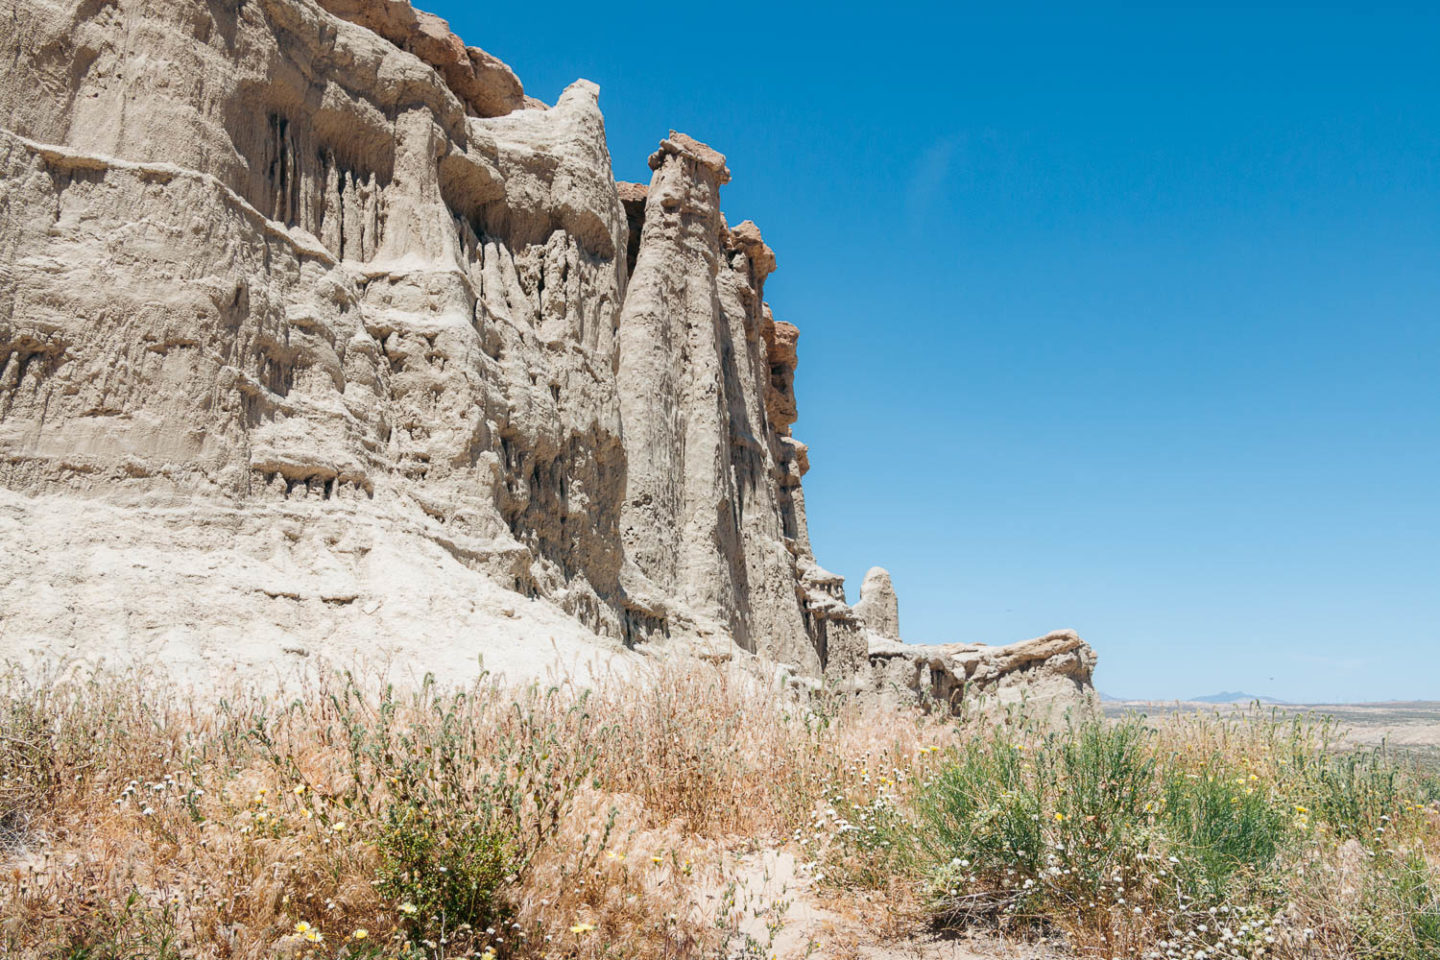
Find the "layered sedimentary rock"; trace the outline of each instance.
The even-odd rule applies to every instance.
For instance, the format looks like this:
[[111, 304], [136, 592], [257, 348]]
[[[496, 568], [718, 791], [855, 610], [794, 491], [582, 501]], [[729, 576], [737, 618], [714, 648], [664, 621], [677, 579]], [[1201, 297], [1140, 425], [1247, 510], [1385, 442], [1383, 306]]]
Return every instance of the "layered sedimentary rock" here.
[[777, 261], [753, 223], [725, 224], [718, 193], [730, 176], [723, 155], [680, 133], [661, 141], [649, 186], [614, 183], [596, 86], [579, 80], [551, 107], [528, 97], [508, 67], [401, 0], [86, 0], [11, 0], [0, 75], [0, 397], [0, 642], [11, 653], [158, 658], [190, 668], [270, 669], [288, 656], [365, 657], [455, 673], [479, 656], [520, 671], [607, 640], [617, 649], [670, 640], [752, 652], [810, 675], [865, 686], [874, 665], [864, 618], [845, 603], [842, 580], [819, 567], [809, 544], [801, 486], [808, 450], [791, 436], [798, 330], [772, 317], [763, 288]]

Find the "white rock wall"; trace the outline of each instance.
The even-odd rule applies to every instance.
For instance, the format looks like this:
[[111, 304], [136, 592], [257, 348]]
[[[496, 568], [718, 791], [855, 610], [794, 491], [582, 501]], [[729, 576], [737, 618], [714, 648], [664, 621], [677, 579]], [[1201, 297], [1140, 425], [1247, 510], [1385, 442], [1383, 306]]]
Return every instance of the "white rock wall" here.
[[717, 652], [748, 650], [810, 676], [863, 686], [870, 667], [865, 627], [810, 551], [800, 482], [808, 452], [792, 435], [797, 330], [774, 319], [762, 297], [776, 259], [749, 221], [731, 229], [718, 212], [726, 161], [711, 148], [673, 131], [652, 158], [649, 188], [614, 184], [596, 86], [579, 80], [551, 107], [526, 97], [510, 69], [401, 0], [3, 0], [8, 28], [0, 49], [0, 407], [0, 643], [7, 655], [156, 658], [192, 671], [273, 671], [290, 659], [364, 660], [463, 675], [482, 654], [495, 666], [532, 675], [556, 660], [674, 639]]

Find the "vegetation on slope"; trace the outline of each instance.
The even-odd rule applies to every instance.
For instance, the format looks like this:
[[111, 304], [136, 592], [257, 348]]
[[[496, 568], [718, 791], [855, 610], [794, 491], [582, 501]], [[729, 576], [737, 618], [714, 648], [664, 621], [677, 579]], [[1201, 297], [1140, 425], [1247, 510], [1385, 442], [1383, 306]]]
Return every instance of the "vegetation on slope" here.
[[[858, 706], [830, 696], [803, 702], [735, 671], [668, 667], [645, 682], [508, 687], [487, 677], [459, 692], [428, 685], [405, 692], [334, 675], [286, 698], [243, 694], [202, 705], [152, 677], [99, 675], [0, 680], [0, 954], [19, 957], [113, 958], [770, 957], [785, 904], [765, 904], [763, 928], [745, 927], [733, 872], [735, 854], [783, 846], [815, 865], [835, 918], [863, 916], [870, 935], [979, 925], [1017, 936], [1060, 934], [1078, 956], [1419, 958], [1440, 956], [1440, 783], [1381, 754], [1333, 751], [1327, 724], [1266, 718], [1078, 719], [1054, 728], [1012, 711], [959, 720]], [[842, 956], [855, 939], [840, 929], [812, 951]]]

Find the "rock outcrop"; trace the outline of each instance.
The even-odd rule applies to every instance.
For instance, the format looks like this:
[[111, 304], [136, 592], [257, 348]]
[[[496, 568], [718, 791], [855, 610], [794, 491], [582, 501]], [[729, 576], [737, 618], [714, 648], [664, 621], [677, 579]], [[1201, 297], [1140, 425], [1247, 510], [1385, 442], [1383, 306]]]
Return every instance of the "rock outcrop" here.
[[856, 673], [856, 688], [863, 694], [904, 702], [918, 699], [924, 704], [957, 713], [964, 703], [981, 700], [998, 705], [1025, 700], [1034, 704], [1066, 706], [1094, 701], [1092, 677], [1096, 661], [1095, 652], [1072, 631], [1057, 631], [1035, 639], [1003, 646], [968, 643], [930, 645], [901, 643], [898, 600], [889, 571], [875, 566], [866, 573], [853, 612], [864, 626], [868, 665]]
[[907, 700], [918, 696], [922, 702], [956, 713], [966, 701], [983, 700], [991, 704], [1028, 703], [1051, 706], [1093, 703], [1094, 697], [1092, 678], [1096, 660], [1095, 652], [1072, 631], [1057, 631], [1038, 638], [1004, 646], [973, 644], [913, 645], [883, 638], [872, 638], [869, 648], [868, 693]]
[[854, 607], [856, 615], [861, 618], [870, 632], [877, 637], [898, 642], [900, 638], [898, 601], [889, 572], [883, 568], [873, 567], [865, 574], [860, 589], [860, 598]]
[[798, 330], [772, 316], [763, 288], [777, 261], [753, 223], [725, 224], [718, 194], [731, 175], [720, 152], [674, 131], [652, 156], [650, 184], [615, 184], [595, 85], [578, 80], [550, 107], [529, 97], [508, 67], [403, 0], [109, 0], [11, 0], [0, 81], [0, 493], [0, 641], [10, 654], [162, 659], [182, 671], [271, 671], [288, 656], [356, 657], [451, 673], [473, 668], [474, 658], [530, 673], [561, 654], [671, 642], [754, 653], [809, 676], [869, 688], [877, 661], [865, 623], [883, 640], [899, 639], [893, 593], [846, 606], [842, 581], [814, 561], [800, 483], [810, 461], [793, 435]]

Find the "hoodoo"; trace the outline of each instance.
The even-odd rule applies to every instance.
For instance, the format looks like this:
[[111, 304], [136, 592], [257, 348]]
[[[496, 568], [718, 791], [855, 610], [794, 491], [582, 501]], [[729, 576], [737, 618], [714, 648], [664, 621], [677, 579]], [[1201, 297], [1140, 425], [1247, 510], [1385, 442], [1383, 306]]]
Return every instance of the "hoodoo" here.
[[1009, 647], [902, 645], [890, 576], [872, 570], [855, 608], [810, 549], [801, 479], [810, 465], [806, 447], [793, 437], [798, 330], [773, 316], [763, 292], [777, 259], [753, 223], [726, 224], [719, 195], [731, 174], [721, 153], [680, 132], [660, 140], [648, 185], [615, 183], [595, 85], [578, 80], [551, 106], [527, 96], [510, 68], [402, 0], [111, 0], [12, 0], [0, 82], [0, 444], [0, 640], [9, 656], [143, 659], [196, 679], [218, 669], [261, 675], [307, 655], [458, 677], [486, 662], [516, 672], [603, 650], [669, 644], [755, 655], [853, 690], [918, 690], [954, 705], [966, 688], [1087, 696], [1094, 655], [1071, 633]]

